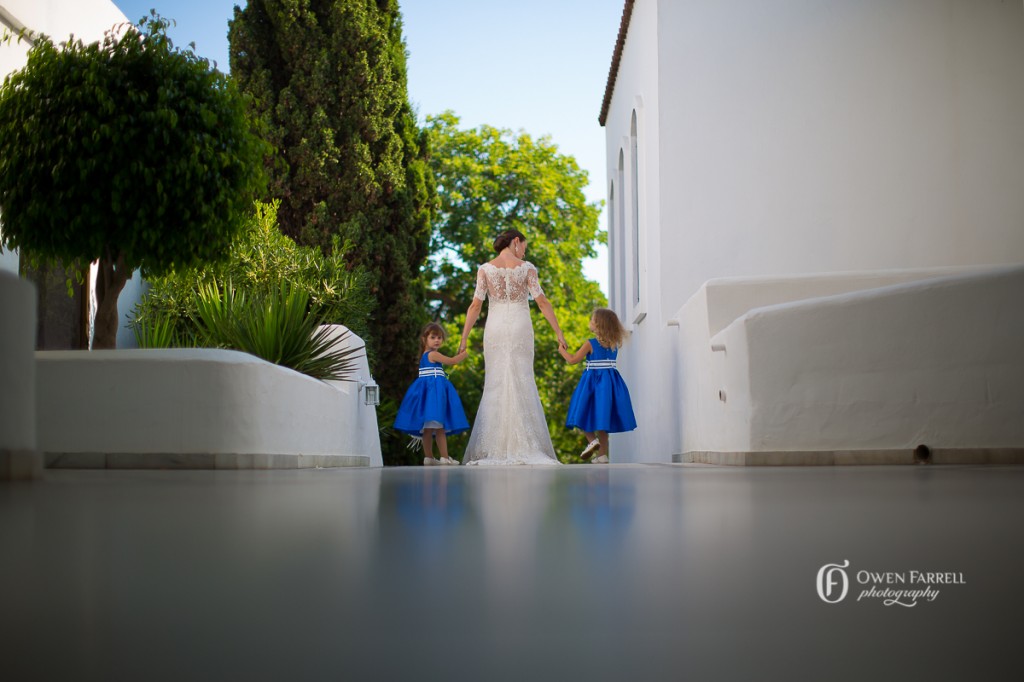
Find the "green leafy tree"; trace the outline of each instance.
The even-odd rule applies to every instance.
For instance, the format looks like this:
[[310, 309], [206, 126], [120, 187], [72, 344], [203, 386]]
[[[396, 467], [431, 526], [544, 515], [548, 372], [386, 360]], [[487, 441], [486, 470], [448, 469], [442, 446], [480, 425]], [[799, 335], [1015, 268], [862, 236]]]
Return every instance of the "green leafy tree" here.
[[[598, 284], [584, 277], [581, 260], [595, 255], [594, 246], [605, 238], [598, 225], [600, 204], [588, 203], [583, 192], [589, 178], [572, 156], [564, 155], [550, 139], [484, 126], [474, 129], [460, 129], [458, 118], [450, 111], [427, 120], [432, 152], [431, 163], [438, 185], [440, 207], [432, 237], [430, 293], [434, 315], [444, 320], [455, 348], [475, 286], [477, 265], [493, 258], [492, 241], [502, 229], [515, 228], [526, 234], [529, 246], [526, 258], [538, 267], [543, 288], [555, 311], [572, 351], [591, 335], [587, 329], [592, 308], [607, 304]], [[564, 425], [569, 399], [579, 377], [579, 366], [569, 368], [558, 353], [555, 336], [535, 306], [531, 306], [535, 332], [535, 375], [557, 453], [568, 462], [581, 448], [581, 437], [568, 431]], [[469, 358], [453, 370], [452, 379], [459, 390], [469, 417], [475, 415], [483, 387], [482, 333], [478, 330], [471, 339]], [[455, 453], [467, 436], [452, 438]], [[483, 314], [477, 326], [485, 324]]]
[[330, 251], [335, 235], [353, 246], [345, 256], [353, 266], [363, 267], [369, 278], [369, 292], [375, 304], [367, 340], [373, 369], [386, 399], [399, 400], [416, 369], [417, 331], [426, 320], [424, 284], [421, 271], [428, 252], [434, 197], [425, 135], [419, 131], [408, 100], [404, 46], [397, 0], [250, 0], [243, 9], [236, 6], [229, 30], [231, 70], [243, 90], [252, 95], [253, 111], [261, 120], [277, 154], [267, 159], [272, 197], [280, 201], [279, 221], [283, 231], [301, 243]]
[[87, 45], [76, 39], [57, 45], [41, 35], [30, 50], [25, 68], [7, 76], [0, 92], [0, 211], [3, 215], [3, 247], [20, 249], [22, 256], [41, 262], [99, 262], [94, 348], [114, 348], [118, 324], [116, 300], [135, 268], [149, 276], [223, 256], [244, 219], [263, 177], [260, 161], [267, 147], [250, 129], [243, 99], [231, 81], [189, 50], [177, 50], [166, 35], [167, 22], [154, 13], [136, 27], [125, 25], [107, 34], [103, 41]]

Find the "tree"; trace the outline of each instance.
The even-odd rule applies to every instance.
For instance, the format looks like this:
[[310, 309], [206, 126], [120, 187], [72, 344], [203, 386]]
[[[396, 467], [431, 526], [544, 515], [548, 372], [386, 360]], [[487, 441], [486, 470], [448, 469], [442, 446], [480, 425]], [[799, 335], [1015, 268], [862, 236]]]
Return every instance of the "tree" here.
[[[586, 279], [582, 271], [582, 258], [595, 256], [594, 245], [605, 238], [598, 225], [600, 205], [587, 202], [583, 191], [589, 178], [572, 157], [560, 153], [551, 139], [484, 126], [472, 130], [459, 129], [459, 119], [450, 111], [435, 117], [428, 117], [426, 129], [430, 136], [432, 170], [437, 180], [440, 207], [431, 242], [430, 281], [434, 315], [445, 322], [449, 332], [457, 339], [474, 292], [477, 266], [495, 256], [490, 245], [501, 230], [515, 227], [527, 236], [529, 248], [526, 258], [538, 267], [546, 296], [551, 300], [566, 337], [576, 347], [589, 337], [588, 322], [592, 309], [607, 303], [597, 283]], [[581, 449], [581, 438], [568, 432], [564, 425], [569, 399], [577, 381], [579, 368], [569, 368], [558, 354], [554, 334], [533, 307], [536, 351], [534, 372], [556, 450], [564, 460]], [[469, 415], [475, 415], [483, 383], [482, 333], [471, 339], [471, 356], [452, 372]]]
[[277, 154], [267, 159], [271, 197], [280, 201], [278, 217], [282, 230], [301, 244], [316, 245], [329, 253], [334, 235], [353, 245], [347, 256], [353, 266], [364, 267], [369, 277], [369, 291], [376, 301], [367, 341], [383, 396], [398, 400], [411, 380], [416, 368], [417, 332], [426, 319], [424, 285], [420, 272], [427, 256], [434, 199], [425, 136], [418, 130], [407, 96], [405, 53], [397, 0], [250, 0], [244, 9], [236, 7], [229, 34], [232, 73], [244, 91], [252, 95], [253, 111], [262, 121]]
[[167, 22], [154, 13], [149, 18], [107, 33], [103, 41], [86, 45], [76, 39], [57, 45], [41, 36], [30, 50], [25, 68], [7, 76], [0, 94], [0, 211], [4, 216], [3, 245], [42, 262], [99, 262], [94, 348], [114, 348], [117, 330], [117, 298], [135, 268], [152, 275], [223, 256], [244, 219], [263, 178], [260, 162], [266, 147], [250, 129], [243, 99], [229, 80], [192, 52], [175, 49], [166, 34]]

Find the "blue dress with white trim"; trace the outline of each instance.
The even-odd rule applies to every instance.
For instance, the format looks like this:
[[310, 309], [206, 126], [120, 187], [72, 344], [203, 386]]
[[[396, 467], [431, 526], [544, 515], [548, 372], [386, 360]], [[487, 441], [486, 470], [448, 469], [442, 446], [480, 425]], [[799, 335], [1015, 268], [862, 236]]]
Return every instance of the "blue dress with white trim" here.
[[413, 435], [421, 435], [424, 428], [443, 428], [446, 434], [462, 433], [470, 428], [461, 401], [455, 388], [444, 373], [442, 363], [428, 361], [428, 351], [421, 356], [418, 377], [407, 390], [397, 414], [394, 424], [396, 430]]
[[570, 428], [575, 427], [587, 432], [605, 431], [611, 433], [630, 431], [637, 428], [628, 389], [616, 367], [617, 348], [607, 348], [601, 345], [595, 337], [589, 340], [592, 350], [587, 355], [587, 365], [571, 398], [566, 424]]

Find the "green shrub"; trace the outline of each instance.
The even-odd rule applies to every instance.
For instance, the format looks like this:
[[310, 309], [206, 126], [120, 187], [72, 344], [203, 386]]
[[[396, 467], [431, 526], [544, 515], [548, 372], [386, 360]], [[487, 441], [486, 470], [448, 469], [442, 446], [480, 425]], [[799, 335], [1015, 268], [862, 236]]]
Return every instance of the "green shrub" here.
[[131, 326], [138, 348], [170, 348], [195, 346], [195, 336], [187, 336], [178, 329], [174, 319], [165, 315], [134, 321]]
[[151, 280], [149, 290], [134, 310], [132, 326], [141, 347], [165, 347], [169, 345], [196, 345], [204, 342], [200, 326], [200, 291], [219, 282], [230, 282], [233, 293], [251, 304], [276, 300], [286, 284], [289, 291], [300, 291], [305, 294], [309, 314], [323, 324], [343, 324], [360, 336], [365, 336], [371, 307], [366, 275], [360, 270], [350, 268], [344, 260], [348, 246], [336, 242], [330, 255], [323, 255], [318, 248], [299, 246], [279, 231], [276, 219], [277, 203], [267, 204], [256, 202], [254, 211], [240, 235], [231, 246], [225, 262], [180, 271]]
[[322, 327], [322, 310], [310, 305], [310, 297], [304, 289], [285, 282], [275, 284], [264, 290], [256, 289], [249, 294], [235, 289], [230, 281], [219, 287], [216, 282], [201, 285], [198, 294], [198, 324], [203, 345], [243, 351], [321, 380], [350, 380], [356, 369], [355, 361], [364, 348], [337, 348], [336, 344], [347, 337], [347, 333], [339, 339], [332, 338], [328, 329]]

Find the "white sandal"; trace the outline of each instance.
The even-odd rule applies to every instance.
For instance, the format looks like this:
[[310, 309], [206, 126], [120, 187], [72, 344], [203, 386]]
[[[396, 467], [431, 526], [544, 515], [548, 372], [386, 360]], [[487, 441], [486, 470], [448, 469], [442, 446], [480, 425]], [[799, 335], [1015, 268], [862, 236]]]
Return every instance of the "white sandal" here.
[[595, 439], [591, 441], [581, 453], [580, 458], [584, 460], [588, 459], [598, 450], [600, 445], [598, 439]]

